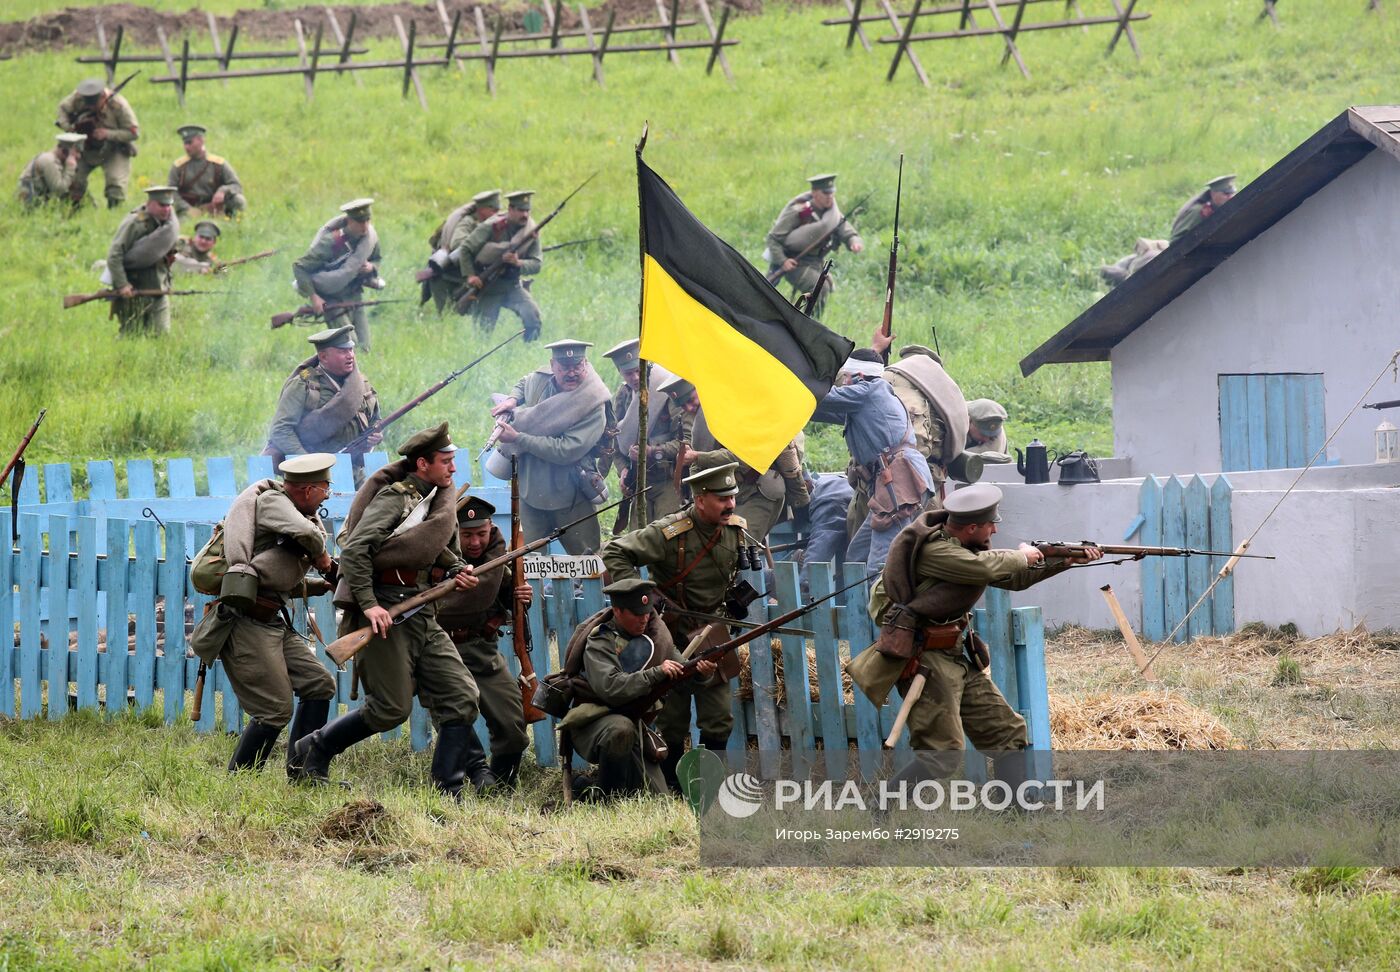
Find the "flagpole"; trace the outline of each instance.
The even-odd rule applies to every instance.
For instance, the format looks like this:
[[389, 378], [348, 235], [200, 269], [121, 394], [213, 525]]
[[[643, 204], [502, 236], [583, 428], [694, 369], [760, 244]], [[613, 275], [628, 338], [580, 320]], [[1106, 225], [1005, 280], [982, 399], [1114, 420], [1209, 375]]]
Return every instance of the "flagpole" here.
[[[647, 451], [650, 362], [640, 355], [639, 347], [640, 377], [638, 408], [638, 431], [636, 471], [631, 527], [638, 528], [647, 525], [646, 505], [646, 471], [648, 463]], [[649, 122], [644, 121], [643, 130], [635, 148], [637, 171], [639, 221], [639, 292], [638, 335], [640, 341], [645, 295], [645, 258], [647, 250], [645, 215], [642, 208], [641, 177], [642, 158], [648, 136]]]

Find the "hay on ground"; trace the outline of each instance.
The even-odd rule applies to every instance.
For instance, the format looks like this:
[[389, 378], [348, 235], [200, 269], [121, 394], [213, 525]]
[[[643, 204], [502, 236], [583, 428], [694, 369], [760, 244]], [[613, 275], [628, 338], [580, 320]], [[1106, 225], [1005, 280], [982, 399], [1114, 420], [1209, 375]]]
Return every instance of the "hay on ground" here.
[[1234, 736], [1216, 717], [1192, 705], [1180, 696], [1170, 692], [1139, 692], [1127, 695], [1100, 695], [1073, 699], [1051, 694], [1050, 698], [1052, 743], [1055, 748], [1073, 750], [1215, 750], [1235, 748]]

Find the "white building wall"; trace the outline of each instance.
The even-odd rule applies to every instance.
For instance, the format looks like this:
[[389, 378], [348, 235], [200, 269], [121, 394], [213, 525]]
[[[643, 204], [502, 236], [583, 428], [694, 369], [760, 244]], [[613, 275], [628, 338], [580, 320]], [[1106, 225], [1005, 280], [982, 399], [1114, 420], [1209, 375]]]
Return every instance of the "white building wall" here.
[[[1111, 353], [1115, 454], [1131, 461], [1133, 475], [1211, 472], [1221, 470], [1217, 376], [1222, 373], [1324, 373], [1326, 422], [1330, 433], [1400, 343], [1400, 210], [1400, 163], [1376, 150], [1233, 255], [1122, 341]], [[1370, 462], [1374, 457], [1374, 429], [1383, 415], [1364, 410], [1353, 417], [1329, 449], [1329, 457], [1347, 465]], [[1400, 386], [1385, 378], [1371, 398], [1400, 398]]]

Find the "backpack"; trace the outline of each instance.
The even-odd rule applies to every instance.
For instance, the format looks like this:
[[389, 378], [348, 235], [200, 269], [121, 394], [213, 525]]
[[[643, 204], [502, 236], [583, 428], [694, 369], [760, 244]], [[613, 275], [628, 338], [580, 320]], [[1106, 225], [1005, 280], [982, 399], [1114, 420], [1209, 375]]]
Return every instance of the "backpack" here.
[[215, 525], [210, 539], [195, 556], [190, 566], [190, 581], [195, 590], [202, 594], [213, 596], [218, 596], [221, 592], [221, 585], [228, 568], [224, 547], [224, 526], [222, 521]]

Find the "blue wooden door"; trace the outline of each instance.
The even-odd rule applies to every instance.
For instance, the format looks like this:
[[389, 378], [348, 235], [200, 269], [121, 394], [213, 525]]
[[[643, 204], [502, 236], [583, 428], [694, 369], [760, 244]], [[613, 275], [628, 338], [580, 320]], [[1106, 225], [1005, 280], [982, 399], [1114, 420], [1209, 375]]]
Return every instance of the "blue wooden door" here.
[[1219, 374], [1219, 412], [1222, 470], [1227, 471], [1304, 467], [1321, 446], [1326, 435], [1323, 376], [1319, 374]]

